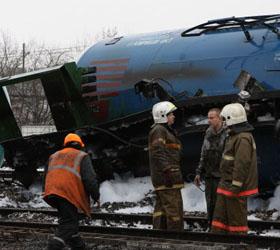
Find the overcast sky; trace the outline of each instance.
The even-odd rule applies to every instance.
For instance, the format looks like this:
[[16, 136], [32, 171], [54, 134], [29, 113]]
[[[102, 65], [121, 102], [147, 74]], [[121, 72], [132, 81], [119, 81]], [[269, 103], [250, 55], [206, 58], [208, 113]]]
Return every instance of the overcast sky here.
[[55, 45], [64, 46], [93, 37], [99, 33], [105, 28], [110, 28], [117, 27], [119, 34], [127, 34], [148, 32], [181, 28], [193, 26], [208, 20], [232, 16], [275, 14], [280, 13], [280, 0], [78, 0], [80, 1], [71, 0], [0, 0], [1, 4], [0, 25], [1, 30], [9, 33], [19, 42], [27, 42], [33, 39], [37, 41]]

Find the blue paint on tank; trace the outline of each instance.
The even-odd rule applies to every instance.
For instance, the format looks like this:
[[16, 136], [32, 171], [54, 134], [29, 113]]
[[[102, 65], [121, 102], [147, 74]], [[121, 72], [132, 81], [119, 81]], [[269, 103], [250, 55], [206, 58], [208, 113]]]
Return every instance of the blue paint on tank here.
[[[97, 77], [104, 74], [108, 76], [120, 73], [119, 79], [120, 85], [117, 89], [119, 95], [109, 98], [111, 103], [108, 115], [108, 120], [134, 113], [151, 107], [157, 100], [151, 101], [142, 99], [135, 95], [134, 84], [143, 79], [162, 78], [172, 84], [164, 86], [173, 96], [185, 91], [192, 97], [199, 89], [203, 90], [204, 95], [212, 96], [236, 93], [240, 90], [233, 85], [241, 70], [245, 70], [257, 79], [268, 90], [279, 89], [279, 71], [272, 71], [272, 69], [280, 69], [280, 41], [278, 36], [270, 29], [259, 24], [247, 29], [253, 40], [247, 40], [240, 26], [234, 27], [224, 27], [195, 36], [182, 36], [182, 30], [127, 36], [111, 40], [105, 40], [94, 45], [85, 52], [78, 62], [78, 66], [82, 67], [97, 66]], [[98, 73], [98, 67], [125, 66], [121, 72], [115, 70]], [[104, 83], [116, 81], [113, 79], [107, 79]], [[280, 27], [276, 20], [275, 27]], [[108, 93], [113, 89], [107, 89]]]

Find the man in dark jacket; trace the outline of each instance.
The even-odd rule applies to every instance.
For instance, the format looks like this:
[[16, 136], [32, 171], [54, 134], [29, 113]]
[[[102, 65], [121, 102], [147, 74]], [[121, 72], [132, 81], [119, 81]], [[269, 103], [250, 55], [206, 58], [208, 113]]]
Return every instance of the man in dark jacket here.
[[208, 110], [208, 119], [209, 127], [206, 131], [201, 151], [201, 155], [199, 165], [196, 171], [196, 176], [193, 182], [199, 187], [201, 183], [201, 175], [204, 175], [205, 181], [205, 194], [207, 206], [208, 222], [211, 227], [212, 220], [215, 206], [216, 202], [216, 192], [218, 184], [220, 180], [220, 171], [219, 169], [225, 142], [226, 136], [226, 131], [223, 126], [223, 122], [220, 116], [220, 109], [216, 108]]
[[217, 200], [215, 208], [214, 215], [212, 222], [212, 231], [215, 232], [235, 233], [242, 234], [247, 233], [248, 229], [247, 222], [247, 197], [258, 193], [258, 181], [257, 164], [256, 145], [251, 132], [254, 128], [247, 122], [247, 118], [245, 110], [241, 104], [237, 103], [233, 103], [225, 106], [220, 114], [223, 117], [228, 128], [228, 136], [220, 165], [221, 179], [217, 189]]
[[89, 194], [94, 201], [99, 203], [99, 187], [94, 169], [93, 168], [89, 155], [81, 150], [84, 146], [84, 144], [78, 135], [70, 133], [64, 138], [64, 148], [50, 156], [48, 164], [45, 170], [45, 175], [43, 189], [44, 200], [50, 205], [58, 210], [59, 218], [59, 225], [54, 237], [49, 241], [48, 248], [50, 250], [56, 250], [63, 249], [67, 243], [73, 250], [80, 250], [85, 249], [85, 244], [80, 236], [78, 231], [79, 221], [78, 211], [81, 211], [90, 217], [90, 203]]
[[180, 165], [181, 144], [174, 130], [170, 127], [174, 122], [175, 117], [173, 113], [177, 108], [174, 104], [166, 101], [155, 104], [152, 111], [153, 114], [154, 124], [149, 134], [149, 156], [151, 176], [156, 196], [156, 202], [153, 217], [153, 225], [154, 229], [179, 230], [183, 230], [183, 205], [181, 193], [181, 189], [184, 185], [181, 172]]

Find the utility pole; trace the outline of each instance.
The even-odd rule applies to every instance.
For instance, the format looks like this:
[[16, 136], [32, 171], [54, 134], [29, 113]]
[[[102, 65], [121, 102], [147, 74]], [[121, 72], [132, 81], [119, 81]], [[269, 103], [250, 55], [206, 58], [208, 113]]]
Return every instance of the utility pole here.
[[25, 71], [25, 57], [26, 56], [25, 52], [26, 54], [25, 49], [25, 43], [23, 43], [22, 46], [22, 73], [26, 72]]

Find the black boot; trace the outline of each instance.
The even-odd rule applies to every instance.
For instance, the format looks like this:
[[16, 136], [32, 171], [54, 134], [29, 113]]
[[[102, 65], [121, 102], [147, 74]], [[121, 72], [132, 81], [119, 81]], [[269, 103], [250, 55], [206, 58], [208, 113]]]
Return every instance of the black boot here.
[[71, 250], [85, 250], [86, 248], [84, 241], [82, 239], [78, 233], [77, 235], [73, 235], [69, 241], [66, 242], [68, 243], [71, 248]]
[[65, 243], [63, 239], [55, 236], [54, 238], [53, 236], [53, 238], [49, 240], [48, 244], [48, 248], [46, 249], [51, 250], [60, 250], [64, 248], [65, 247]]

